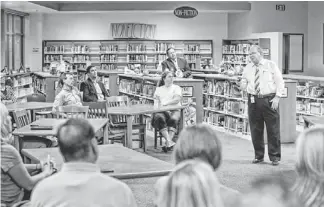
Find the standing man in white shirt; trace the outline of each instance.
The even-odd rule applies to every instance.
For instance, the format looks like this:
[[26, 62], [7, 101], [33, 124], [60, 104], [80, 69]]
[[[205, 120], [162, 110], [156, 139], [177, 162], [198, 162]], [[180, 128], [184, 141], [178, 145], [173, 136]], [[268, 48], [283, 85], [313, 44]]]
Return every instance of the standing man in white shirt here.
[[251, 63], [248, 64], [244, 70], [240, 85], [242, 90], [247, 90], [248, 96], [248, 115], [251, 133], [255, 154], [255, 159], [251, 162], [255, 164], [264, 161], [264, 153], [265, 149], [264, 138], [264, 121], [266, 125], [268, 142], [268, 152], [269, 158], [274, 166], [278, 165], [281, 158], [280, 127], [279, 103], [284, 87], [284, 81], [281, 72], [276, 64], [270, 60], [264, 59], [262, 50], [259, 46], [253, 45], [250, 50], [250, 55]]

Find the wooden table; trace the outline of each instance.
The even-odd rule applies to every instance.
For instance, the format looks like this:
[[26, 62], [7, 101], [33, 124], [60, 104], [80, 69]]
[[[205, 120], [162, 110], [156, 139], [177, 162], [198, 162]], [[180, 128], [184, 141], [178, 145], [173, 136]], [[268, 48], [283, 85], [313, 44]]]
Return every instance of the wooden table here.
[[305, 125], [305, 128], [308, 128], [312, 126], [313, 125], [323, 125], [324, 127], [324, 117], [308, 116], [303, 116], [304, 121]]
[[37, 110], [46, 109], [50, 109], [53, 107], [53, 103], [45, 102], [28, 102], [24, 103], [15, 103], [7, 105], [6, 106], [9, 112], [13, 112], [16, 110], [23, 110], [32, 111], [32, 113], [29, 113], [30, 119], [33, 120], [35, 119], [35, 116], [34, 111]]
[[[136, 115], [140, 115], [140, 119], [141, 123], [144, 123], [144, 115], [147, 114], [151, 114], [159, 112], [169, 111], [176, 110], [180, 110], [181, 112], [180, 123], [179, 128], [180, 132], [184, 127], [185, 122], [184, 121], [184, 110], [187, 106], [176, 106], [156, 107], [152, 106], [154, 105], [146, 104], [139, 104], [141, 105], [136, 105], [121, 107], [112, 107], [108, 108], [108, 114], [111, 115], [125, 115], [127, 120], [127, 130], [126, 145], [127, 147], [132, 149], [132, 134], [133, 116]], [[145, 135], [143, 139], [146, 139]], [[146, 150], [145, 148], [144, 151]]]
[[15, 103], [7, 105], [6, 106], [9, 112], [17, 110], [24, 110], [22, 109], [29, 110], [42, 109], [47, 108], [51, 108], [53, 107], [53, 103], [43, 102], [27, 102], [25, 103]]
[[[15, 130], [13, 133], [13, 135], [21, 137], [28, 136], [56, 136], [57, 128], [62, 124], [68, 120], [66, 119], [40, 119], [35, 121], [30, 124], [23, 127]], [[92, 126], [94, 127], [94, 131], [96, 132], [102, 128], [104, 129], [104, 144], [108, 144], [108, 119], [87, 119]], [[51, 126], [54, 128], [51, 130], [31, 130], [31, 129], [30, 125]], [[18, 140], [15, 140], [15, 144], [17, 149], [21, 149], [20, 148]]]
[[[123, 179], [138, 178], [147, 177], [162, 176], [166, 175], [171, 171], [174, 165], [147, 155], [127, 148], [120, 145], [99, 145], [99, 157], [97, 162], [103, 172], [109, 170], [115, 171], [107, 174], [116, 178]], [[30, 163], [38, 163], [43, 160], [46, 160], [48, 154], [55, 159], [57, 165], [57, 169], [60, 170], [63, 163], [63, 159], [60, 153], [58, 148], [40, 148], [38, 149], [23, 149], [22, 152], [25, 162]]]

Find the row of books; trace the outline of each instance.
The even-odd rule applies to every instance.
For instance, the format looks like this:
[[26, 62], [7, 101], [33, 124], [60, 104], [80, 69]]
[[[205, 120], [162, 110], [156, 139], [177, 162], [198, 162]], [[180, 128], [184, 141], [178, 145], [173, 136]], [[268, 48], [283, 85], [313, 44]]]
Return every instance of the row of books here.
[[250, 130], [248, 120], [246, 119], [238, 118], [234, 117], [226, 116], [222, 114], [217, 113], [208, 111], [204, 111], [204, 122], [220, 127], [222, 127], [235, 133], [250, 134]]
[[129, 62], [147, 62], [148, 57], [146, 56], [148, 55], [127, 55], [126, 61]]
[[312, 102], [309, 100], [297, 100], [296, 103], [296, 109], [298, 112], [302, 112], [308, 114], [316, 115], [321, 116], [324, 114], [324, 103]]
[[188, 44], [190, 45], [186, 45], [185, 50], [186, 51], [195, 52], [199, 52], [200, 50], [200, 45], [196, 44]]
[[108, 45], [100, 45], [99, 48], [100, 52], [104, 53], [107, 52], [118, 52], [119, 47], [117, 46], [119, 45], [114, 44], [110, 44]]
[[223, 45], [222, 50], [223, 54], [249, 54], [250, 49], [251, 45], [249, 44], [233, 44], [229, 45]]
[[192, 62], [193, 61], [197, 61], [197, 60], [199, 56], [197, 55], [184, 55], [184, 57], [187, 61]]
[[249, 56], [239, 55], [223, 55], [222, 61], [225, 62], [235, 64], [248, 64], [250, 61]]
[[113, 54], [108, 54], [110, 55], [100, 55], [100, 61], [103, 62], [117, 62], [118, 56]]
[[247, 116], [248, 110], [248, 105], [246, 101], [241, 101], [231, 100], [224, 98], [214, 96], [210, 96], [204, 95], [203, 98], [203, 106], [223, 113], [229, 113], [234, 114]]
[[28, 76], [20, 77], [22, 76], [17, 76], [13, 78], [12, 79], [14, 88], [15, 87], [21, 86], [32, 83], [32, 77]]
[[209, 80], [204, 83], [204, 85], [203, 92], [208, 94], [223, 95], [231, 97], [243, 98], [244, 96], [244, 92], [240, 90], [238, 85], [234, 82], [231, 82], [227, 80], [219, 80], [215, 79], [213, 80]]
[[323, 96], [324, 88], [323, 86], [315, 85], [311, 85], [310, 83], [306, 83], [306, 85], [304, 86], [298, 85], [297, 88], [297, 95], [302, 96], [316, 98], [322, 97]]
[[142, 44], [128, 44], [127, 47], [127, 51], [130, 52], [146, 52], [147, 50], [146, 45]]
[[149, 97], [153, 97], [156, 87], [156, 85], [150, 84], [144, 84], [140, 82], [133, 80], [121, 79], [119, 85], [119, 91], [132, 94], [141, 95]]

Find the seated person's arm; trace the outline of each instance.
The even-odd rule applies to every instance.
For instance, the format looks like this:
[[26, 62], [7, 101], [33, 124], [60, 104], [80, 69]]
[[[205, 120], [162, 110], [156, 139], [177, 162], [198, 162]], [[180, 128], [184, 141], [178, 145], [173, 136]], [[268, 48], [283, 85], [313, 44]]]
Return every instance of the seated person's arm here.
[[52, 172], [49, 170], [44, 170], [44, 172], [34, 176], [30, 176], [22, 161], [22, 160], [17, 150], [13, 149], [10, 149], [6, 151], [6, 158], [4, 162], [6, 162], [1, 165], [3, 172], [8, 173], [15, 183], [19, 186], [29, 191], [32, 190], [36, 183], [50, 175]]
[[164, 61], [161, 63], [162, 69], [162, 71], [165, 71], [165, 69], [168, 69], [167, 63]]
[[185, 65], [183, 75], [184, 79], [185, 78], [189, 77], [192, 73], [191, 72], [191, 68], [190, 68], [188, 63], [186, 59], [185, 61]]
[[63, 102], [64, 96], [62, 93], [59, 93], [55, 98], [55, 100], [53, 104], [52, 112], [55, 113], [57, 112], [59, 106], [63, 106]]
[[173, 98], [167, 102], [162, 105], [166, 106], [171, 105], [175, 105], [179, 103], [181, 100], [182, 96], [182, 92], [180, 87], [177, 87], [174, 92]]
[[36, 171], [42, 170], [41, 169], [41, 164], [24, 164], [24, 166], [28, 172], [30, 174]]
[[92, 101], [89, 97], [90, 95], [89, 84], [84, 84], [83, 93], [83, 100], [84, 102], [88, 102]]

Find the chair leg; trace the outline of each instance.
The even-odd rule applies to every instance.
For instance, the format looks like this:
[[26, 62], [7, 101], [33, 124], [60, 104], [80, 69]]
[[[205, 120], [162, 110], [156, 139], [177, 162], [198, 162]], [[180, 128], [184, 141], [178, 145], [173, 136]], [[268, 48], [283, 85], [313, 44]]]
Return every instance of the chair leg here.
[[158, 140], [157, 133], [157, 129], [154, 129], [154, 148], [157, 149], [157, 138]]
[[142, 139], [143, 145], [143, 149], [145, 153], [147, 149], [146, 136], [146, 128], [144, 128], [143, 141]]

